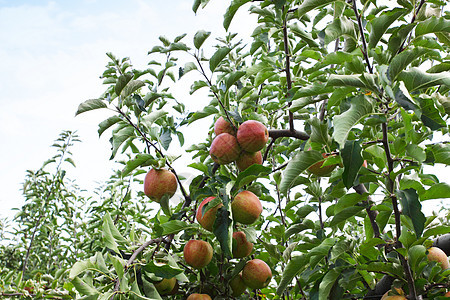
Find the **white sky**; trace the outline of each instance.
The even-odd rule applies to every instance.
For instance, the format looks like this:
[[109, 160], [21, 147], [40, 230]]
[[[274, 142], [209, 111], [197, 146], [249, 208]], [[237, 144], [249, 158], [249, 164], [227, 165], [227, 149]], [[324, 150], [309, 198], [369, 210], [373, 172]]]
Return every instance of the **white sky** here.
[[[23, 200], [20, 189], [27, 169], [36, 170], [56, 152], [50, 146], [62, 130], [77, 130], [82, 142], [72, 149], [77, 169], [69, 168], [68, 178], [76, 179], [79, 186], [90, 189], [96, 186], [95, 182], [108, 179], [113, 165], [108, 161], [111, 153], [107, 133], [99, 140], [97, 132], [98, 124], [110, 115], [100, 110], [90, 112], [74, 117], [78, 104], [85, 100], [98, 97], [105, 89], [99, 76], [103, 73], [107, 61], [106, 52], [112, 52], [118, 57], [130, 57], [136, 68], [144, 69], [150, 59], [147, 55], [148, 50], [159, 43], [158, 36], [164, 35], [171, 39], [183, 33], [188, 34], [183, 41], [192, 45], [192, 38], [196, 31], [202, 29], [213, 32], [208, 41], [211, 45], [215, 43], [214, 38], [226, 35], [222, 26], [223, 16], [229, 1], [213, 0], [204, 10], [200, 9], [196, 17], [192, 10], [193, 0], [172, 0], [168, 1], [150, 0], [88, 0], [66, 1], [0, 0], [0, 57], [1, 61], [0, 84], [2, 91], [0, 95], [0, 120], [2, 124], [0, 128], [0, 165], [3, 171], [0, 175], [1, 190], [0, 199], [0, 217], [12, 216], [11, 208], [22, 206]], [[230, 30], [249, 36], [253, 27], [247, 24], [252, 21], [245, 10], [236, 15], [237, 21], [232, 23]], [[199, 107], [209, 102], [200, 92], [192, 101]], [[187, 80], [183, 86], [188, 89]]]
[[[212, 31], [212, 35], [208, 40], [209, 45], [214, 44], [214, 37], [224, 36], [225, 32], [222, 26], [223, 15], [230, 1], [212, 0], [209, 5], [195, 16], [191, 9], [193, 0], [171, 0], [167, 1], [151, 0], [80, 0], [74, 1], [0, 0], [0, 57], [1, 61], [0, 84], [1, 88], [0, 133], [0, 165], [2, 169], [0, 176], [0, 218], [14, 215], [10, 208], [22, 206], [23, 200], [20, 189], [27, 169], [36, 170], [56, 152], [50, 146], [62, 130], [77, 130], [82, 142], [72, 149], [77, 169], [69, 169], [68, 177], [75, 179], [81, 187], [90, 189], [96, 186], [95, 182], [106, 180], [111, 175], [110, 148], [107, 134], [99, 140], [97, 133], [97, 124], [110, 115], [99, 110], [83, 114], [75, 118], [75, 111], [82, 101], [99, 96], [105, 89], [100, 78], [108, 59], [104, 53], [111, 52], [118, 57], [129, 56], [136, 68], [144, 69], [149, 59], [146, 52], [159, 42], [158, 35], [164, 35], [171, 39], [183, 33], [189, 34], [184, 41], [190, 43], [195, 32], [201, 29]], [[250, 16], [244, 7], [237, 15], [231, 24], [230, 31], [239, 31], [244, 39], [249, 36], [253, 28], [254, 16]], [[195, 106], [201, 107], [210, 101], [200, 93], [188, 100]], [[194, 128], [196, 134], [186, 141], [191, 145], [196, 137], [199, 141], [204, 137], [198, 134], [198, 128]], [[182, 85], [188, 90], [187, 82]]]

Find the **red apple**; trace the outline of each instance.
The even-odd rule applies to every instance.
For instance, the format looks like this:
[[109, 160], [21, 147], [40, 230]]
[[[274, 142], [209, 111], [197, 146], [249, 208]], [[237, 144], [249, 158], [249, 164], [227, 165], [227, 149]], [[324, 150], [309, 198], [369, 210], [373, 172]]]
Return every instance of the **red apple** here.
[[236, 195], [231, 205], [234, 220], [242, 224], [248, 224], [246, 225], [252, 224], [258, 219], [263, 210], [262, 205], [258, 197], [253, 193], [249, 191], [242, 191]]
[[191, 294], [186, 300], [212, 300], [210, 296], [206, 294], [202, 294], [194, 293], [195, 294]]
[[210, 209], [203, 214], [202, 213], [203, 207], [212, 200], [216, 198], [217, 197], [208, 197], [201, 202], [197, 210], [196, 217], [197, 220], [200, 225], [204, 228], [209, 231], [212, 231], [214, 222], [215, 222], [217, 210], [224, 205], [221, 203], [218, 204], [214, 207]]
[[238, 158], [241, 151], [238, 143], [236, 138], [232, 135], [228, 133], [221, 133], [215, 137], [211, 144], [210, 153], [209, 151], [211, 157], [213, 161], [221, 165], [230, 163], [234, 161]]
[[242, 278], [242, 272], [240, 273], [230, 280], [229, 284], [232, 290], [232, 295], [233, 297], [237, 297], [244, 293], [247, 287], [244, 282]]
[[[323, 166], [323, 164], [325, 160], [322, 160], [310, 166], [308, 169], [309, 172], [317, 176], [321, 177], [330, 175], [330, 174], [334, 169], [337, 165], [338, 164]], [[325, 153], [322, 153], [322, 155], [324, 159], [328, 157], [329, 156]]]
[[247, 262], [243, 269], [242, 274], [242, 278], [244, 282], [249, 288], [254, 289], [260, 289], [266, 287], [269, 283], [272, 277], [272, 273], [270, 267], [263, 261], [259, 259], [254, 259]]
[[175, 174], [168, 170], [164, 169], [151, 169], [146, 175], [144, 181], [144, 193], [152, 200], [159, 203], [162, 197], [167, 194], [170, 198], [174, 195], [177, 189], [177, 180]]
[[239, 171], [243, 171], [249, 167], [254, 164], [262, 164], [263, 160], [262, 155], [260, 151], [254, 152], [249, 152], [243, 151], [240, 155], [236, 161], [237, 169], [238, 167]]
[[234, 127], [226, 120], [225, 120], [222, 116], [218, 118], [214, 125], [214, 132], [216, 136], [222, 133], [228, 133], [232, 135], [236, 135], [234, 134], [236, 133]]
[[232, 249], [233, 258], [243, 258], [249, 256], [253, 249], [253, 243], [249, 242], [246, 237], [245, 233], [241, 231], [237, 232], [234, 232], [232, 238], [233, 238]]
[[449, 261], [447, 256], [443, 250], [439, 248], [435, 247], [430, 247], [428, 250], [428, 252], [427, 257], [429, 261], [436, 261], [441, 267], [444, 270], [448, 269], [450, 267], [449, 265]]
[[186, 263], [192, 267], [198, 269], [202, 268], [209, 264], [212, 258], [213, 254], [213, 249], [211, 245], [207, 242], [202, 240], [189, 240], [185, 246], [183, 252]]
[[258, 121], [253, 120], [249, 120], [242, 123], [238, 128], [237, 134], [237, 138], [238, 142], [242, 149], [249, 152], [256, 152], [262, 149], [268, 141], [269, 135], [268, 131], [265, 125]]
[[449, 291], [443, 296], [446, 297], [450, 297], [450, 291]]
[[172, 278], [168, 279], [164, 278], [163, 280], [157, 283], [154, 283], [154, 285], [160, 295], [166, 295], [170, 293], [171, 293], [175, 286], [177, 281], [176, 278]]

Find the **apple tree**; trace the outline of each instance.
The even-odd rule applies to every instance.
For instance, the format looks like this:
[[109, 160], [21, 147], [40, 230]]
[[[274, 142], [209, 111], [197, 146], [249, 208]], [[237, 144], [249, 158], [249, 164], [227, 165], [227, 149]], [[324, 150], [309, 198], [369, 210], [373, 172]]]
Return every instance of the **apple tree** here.
[[[446, 205], [440, 211], [425, 214], [424, 207], [431, 200], [448, 199], [450, 185], [440, 181], [439, 174], [450, 161], [448, 122], [450, 85], [448, 51], [450, 44], [450, 15], [445, 0], [417, 1], [265, 0], [233, 0], [224, 14], [223, 25], [227, 31], [237, 11], [246, 11], [258, 19], [250, 38], [230, 32], [210, 46], [213, 33], [201, 29], [192, 36], [183, 34], [172, 39], [161, 36], [160, 43], [149, 50], [149, 64], [142, 69], [133, 66], [129, 58], [118, 58], [108, 52], [109, 61], [102, 76], [106, 87], [103, 96], [80, 103], [77, 114], [97, 109], [109, 109], [112, 115], [99, 123], [99, 135], [109, 135], [112, 147], [111, 158], [122, 162], [124, 166], [117, 175], [117, 187], [131, 181], [138, 184], [125, 185], [146, 203], [142, 208], [155, 207], [140, 223], [124, 209], [114, 219], [106, 209], [98, 211], [103, 220], [101, 236], [91, 241], [100, 246], [95, 254], [74, 264], [69, 275], [70, 284], [86, 299], [183, 299], [192, 294], [191, 299], [363, 299], [380, 299], [383, 294], [397, 294], [404, 299], [439, 299], [449, 288], [450, 227]], [[167, 180], [152, 178], [151, 186], [162, 194], [144, 197], [145, 173], [169, 170], [175, 178], [178, 192], [164, 190]], [[187, 80], [191, 80], [189, 94], [201, 96], [204, 106], [192, 112], [188, 101], [174, 93]], [[436, 261], [429, 255], [431, 245], [444, 252], [444, 259]], [[193, 11], [200, 14], [209, 0], [194, 0]], [[189, 143], [193, 134], [204, 136], [200, 143]], [[183, 176], [187, 167], [192, 177]], [[240, 39], [251, 39], [247, 45]]]

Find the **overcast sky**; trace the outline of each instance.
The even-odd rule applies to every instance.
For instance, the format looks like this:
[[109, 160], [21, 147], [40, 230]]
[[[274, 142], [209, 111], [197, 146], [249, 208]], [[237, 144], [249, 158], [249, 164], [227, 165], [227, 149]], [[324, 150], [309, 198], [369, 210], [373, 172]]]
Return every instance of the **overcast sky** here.
[[[74, 116], [79, 103], [85, 100], [98, 97], [105, 89], [99, 76], [103, 73], [107, 61], [106, 52], [112, 52], [118, 57], [130, 56], [135, 68], [144, 69], [150, 59], [146, 53], [159, 42], [157, 37], [164, 35], [171, 39], [183, 33], [189, 34], [184, 41], [190, 44], [195, 31], [202, 29], [213, 32], [208, 42], [215, 43], [213, 38], [226, 35], [222, 25], [223, 15], [230, 1], [214, 0], [203, 10], [199, 9], [196, 17], [192, 10], [193, 0], [171, 0], [167, 1], [151, 0], [80, 0], [74, 1], [0, 0], [0, 57], [1, 61], [0, 84], [0, 118], [1, 122], [0, 133], [0, 161], [1, 171], [0, 217], [12, 216], [11, 208], [22, 206], [23, 200], [20, 189], [27, 169], [36, 170], [56, 152], [50, 146], [62, 130], [77, 130], [83, 142], [72, 149], [77, 167], [69, 173], [81, 187], [88, 188], [96, 186], [94, 182], [106, 180], [110, 176], [112, 165], [108, 160], [110, 156], [110, 146], [107, 134], [98, 139], [97, 125], [108, 116], [107, 112], [97, 111]], [[230, 30], [241, 32], [248, 37], [252, 26], [247, 26], [251, 19], [245, 10], [236, 16], [240, 21], [231, 25]], [[210, 100], [197, 97], [198, 105]]]

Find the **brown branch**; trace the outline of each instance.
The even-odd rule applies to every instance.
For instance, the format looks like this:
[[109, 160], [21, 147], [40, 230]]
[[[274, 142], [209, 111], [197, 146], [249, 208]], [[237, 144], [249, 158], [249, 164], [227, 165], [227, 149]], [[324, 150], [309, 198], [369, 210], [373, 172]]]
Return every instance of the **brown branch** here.
[[361, 35], [362, 47], [363, 48], [362, 51], [364, 57], [368, 68], [370, 73], [373, 73], [373, 70], [369, 60], [367, 49], [367, 44], [365, 38], [363, 26], [362, 27], [361, 15], [358, 13], [355, 0], [352, 0], [352, 7], [356, 16], [359, 29]]
[[[414, 23], [418, 13], [420, 12], [420, 10], [425, 3], [426, 2], [425, 0], [421, 0], [421, 2], [419, 4], [417, 9], [414, 13], [410, 23]], [[402, 52], [405, 48], [406, 49], [405, 45], [406, 39], [405, 39], [400, 47], [397, 52], [397, 54]], [[412, 36], [412, 32], [411, 32], [408, 38], [408, 44], [410, 41]]]
[[310, 137], [307, 133], [296, 130], [282, 129], [270, 129], [269, 132], [269, 137], [275, 139], [283, 137], [290, 137], [302, 140], [308, 140]]
[[[375, 211], [371, 209], [373, 205], [371, 203], [371, 198], [368, 194], [366, 202], [364, 201], [366, 205], [366, 211], [370, 221], [372, 228], [374, 232], [374, 237], [379, 238], [381, 238], [381, 235], [379, 227], [377, 223], [376, 222], [376, 218], [378, 214], [378, 211]], [[358, 184], [358, 185], [353, 187], [353, 188], [358, 194], [362, 195], [368, 192], [366, 188], [363, 184]]]

